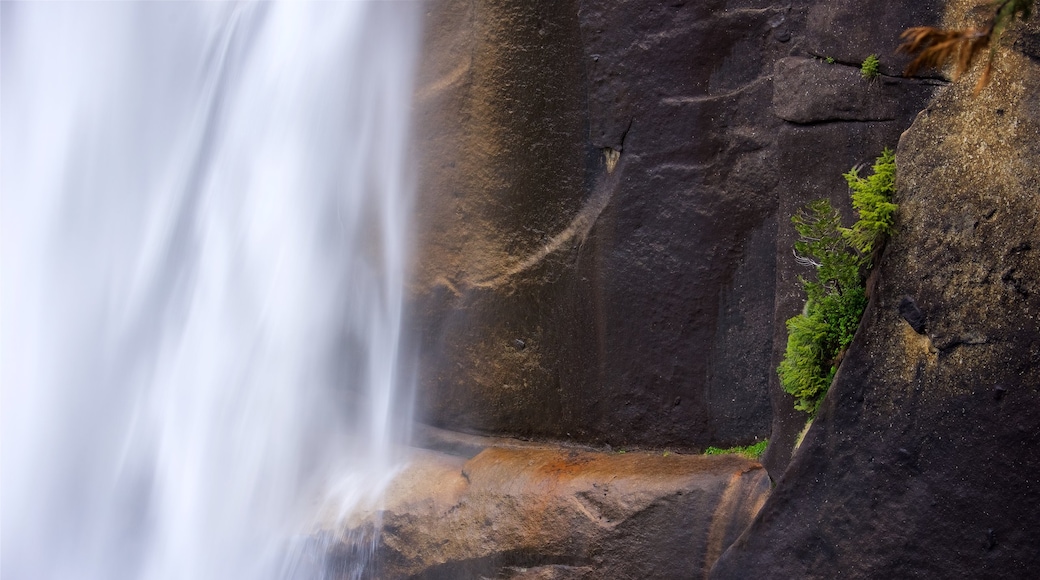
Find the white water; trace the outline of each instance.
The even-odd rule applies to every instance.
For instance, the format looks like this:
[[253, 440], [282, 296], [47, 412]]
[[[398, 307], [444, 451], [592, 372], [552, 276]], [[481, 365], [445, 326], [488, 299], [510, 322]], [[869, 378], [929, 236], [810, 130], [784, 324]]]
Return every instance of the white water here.
[[407, 133], [420, 7], [413, 3], [307, 2], [265, 3], [1, 2], [0, 7], [1, 265], [0, 374], [2, 381], [2, 577], [6, 580], [219, 580], [325, 576], [320, 564], [303, 570], [292, 538], [306, 535], [320, 505], [344, 510], [373, 493], [394, 469], [393, 441], [407, 422], [400, 399], [402, 302], [411, 202]]

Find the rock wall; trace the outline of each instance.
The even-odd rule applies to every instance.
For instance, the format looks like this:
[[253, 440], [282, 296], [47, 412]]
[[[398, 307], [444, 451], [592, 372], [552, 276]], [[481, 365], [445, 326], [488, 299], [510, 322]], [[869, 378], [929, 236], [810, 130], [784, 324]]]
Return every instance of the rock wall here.
[[[902, 28], [935, 20], [934, 1], [887, 0], [876, 2], [868, 16], [860, 2], [699, 2], [442, 0], [430, 5], [420, 96], [419, 151], [422, 164], [418, 273], [413, 290], [422, 353], [418, 407], [422, 421], [452, 429], [583, 442], [685, 448], [749, 443], [773, 435], [765, 463], [780, 474], [804, 420], [778, 387], [774, 370], [786, 338], [783, 322], [801, 308], [788, 216], [805, 201], [828, 196], [848, 208], [842, 173], [893, 145], [930, 94], [934, 81], [895, 78], [905, 61], [890, 56]], [[858, 74], [859, 63], [872, 52], [882, 55], [882, 77], [870, 83]]]
[[[756, 521], [715, 567], [712, 578], [1028, 578], [1040, 573], [1040, 205], [1040, 28], [1015, 29], [1000, 52], [992, 85], [974, 97], [971, 78], [942, 91], [901, 139], [898, 150], [898, 233], [885, 251], [872, 303], [817, 419]], [[964, 15], [972, 3], [955, 2], [950, 13]]]

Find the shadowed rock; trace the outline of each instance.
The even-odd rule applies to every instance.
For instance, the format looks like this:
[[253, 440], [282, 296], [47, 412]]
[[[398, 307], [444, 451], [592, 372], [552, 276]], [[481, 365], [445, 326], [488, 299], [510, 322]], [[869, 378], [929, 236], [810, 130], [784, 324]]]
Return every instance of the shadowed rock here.
[[[1040, 151], [1040, 62], [1006, 49], [999, 50], [992, 84], [972, 97], [973, 79], [965, 79], [942, 92], [906, 133], [897, 148], [898, 231], [888, 246], [881, 264], [876, 292], [857, 335], [808, 435], [754, 523], [717, 563], [712, 578], [1032, 578], [1040, 576], [1040, 444], [1040, 250]], [[919, 335], [900, 314], [904, 296], [910, 296], [928, 319]], [[1005, 46], [1017, 46], [1012, 32]]]
[[818, 58], [788, 57], [777, 61], [775, 66], [773, 108], [777, 116], [789, 122], [802, 124], [841, 121], [893, 121], [915, 115], [934, 88], [930, 83], [898, 77], [883, 76], [870, 80], [864, 78], [858, 67], [826, 62]]

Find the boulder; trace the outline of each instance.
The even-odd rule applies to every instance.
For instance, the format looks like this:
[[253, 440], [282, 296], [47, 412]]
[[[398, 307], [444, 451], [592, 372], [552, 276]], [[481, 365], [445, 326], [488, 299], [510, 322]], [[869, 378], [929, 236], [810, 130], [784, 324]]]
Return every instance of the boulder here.
[[[489, 447], [470, 459], [433, 452], [418, 452], [408, 466], [389, 484], [379, 510], [356, 512], [346, 524], [327, 530], [331, 538], [375, 538], [372, 576], [387, 579], [401, 578], [446, 579], [489, 577], [518, 579], [639, 578], [703, 578], [725, 547], [739, 535], [770, 491], [769, 479], [760, 464], [735, 456], [696, 456], [640, 453], [603, 453], [574, 449], [534, 447]], [[333, 543], [329, 553], [331, 562], [347, 559], [358, 547]], [[382, 528], [376, 537], [369, 531]]]

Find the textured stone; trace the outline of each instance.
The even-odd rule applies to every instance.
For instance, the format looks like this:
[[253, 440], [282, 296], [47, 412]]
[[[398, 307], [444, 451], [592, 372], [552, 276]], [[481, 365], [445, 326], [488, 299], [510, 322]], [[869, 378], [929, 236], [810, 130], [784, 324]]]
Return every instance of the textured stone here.
[[[865, 320], [807, 437], [753, 525], [716, 565], [712, 578], [1028, 578], [1040, 575], [1040, 444], [1040, 224], [1040, 62], [1001, 49], [991, 86], [973, 98], [970, 77], [942, 92], [902, 138], [898, 151], [898, 233], [888, 245]], [[928, 320], [922, 336], [900, 316], [899, 304], [910, 295]]]
[[[686, 450], [749, 443], [773, 436], [764, 461], [772, 473], [781, 474], [804, 420], [774, 378], [787, 333], [783, 322], [802, 307], [797, 276], [803, 272], [790, 258], [790, 214], [808, 200], [827, 196], [849, 209], [842, 172], [873, 160], [885, 145], [893, 145], [933, 87], [886, 77], [867, 87], [868, 98], [851, 115], [841, 101], [864, 83], [850, 62], [818, 70], [810, 52], [840, 37], [857, 38], [848, 55], [890, 52], [896, 43], [888, 37], [905, 20], [927, 24], [931, 2], [888, 1], [886, 18], [864, 19], [859, 3], [700, 2], [441, 0], [430, 5], [418, 127], [421, 162], [417, 272], [412, 290], [421, 358], [416, 402], [421, 421], [452, 429], [599, 444], [655, 446]], [[835, 88], [827, 75], [838, 72], [856, 81]]]
[[903, 0], [873, 0], [866, 2], [859, 0], [829, 0], [809, 3], [807, 8], [805, 48], [808, 53], [820, 58], [832, 58], [837, 62], [858, 68], [870, 54], [878, 55], [880, 62], [880, 73], [889, 76], [900, 75], [911, 57], [904, 54], [896, 54], [895, 50], [901, 43], [900, 35], [906, 28], [937, 23], [937, 17], [946, 3], [941, 0], [921, 0], [914, 2]]
[[[769, 479], [761, 465], [735, 456], [661, 456], [635, 452], [606, 454], [564, 449], [491, 447], [468, 459], [423, 452], [389, 485], [381, 511], [355, 514], [345, 529], [331, 530], [336, 537], [372, 537], [368, 531], [380, 520], [383, 526], [375, 550], [376, 570], [369, 570], [377, 578], [469, 578], [558, 579], [601, 578], [624, 579], [705, 577], [713, 562], [746, 526], [769, 492]], [[331, 561], [337, 561], [337, 552], [351, 553], [355, 548], [332, 545]]]
[[1018, 51], [1036, 61], [1040, 61], [1040, 33], [1023, 34], [1015, 41], [1014, 48]]
[[897, 308], [901, 317], [919, 334], [924, 334], [925, 330], [926, 316], [917, 305], [913, 298], [905, 295], [900, 301]]
[[[869, 5], [843, 0], [836, 2], [812, 2], [797, 9], [804, 12], [805, 27], [798, 40], [805, 53], [796, 56], [812, 55], [815, 59], [834, 58], [833, 66], [824, 62], [808, 63], [799, 59], [786, 59], [774, 66], [778, 75], [791, 68], [805, 68], [819, 73], [822, 66], [839, 68], [830, 72], [845, 76], [845, 92], [855, 92], [855, 86], [864, 87], [864, 79], [852, 80], [864, 58], [871, 54], [881, 55], [881, 77], [868, 87], [860, 109], [885, 112], [885, 115], [857, 115], [865, 119], [875, 117], [892, 120], [862, 121], [843, 119], [837, 111], [829, 114], [815, 102], [829, 102], [840, 108], [825, 76], [812, 81], [812, 74], [801, 75], [811, 85], [800, 88], [803, 106], [785, 105], [791, 110], [814, 111], [806, 124], [785, 123], [779, 130], [776, 148], [777, 191], [776, 271], [771, 370], [777, 367], [784, 354], [787, 336], [786, 320], [803, 310], [805, 296], [798, 277], [810, 275], [809, 269], [796, 263], [792, 251], [796, 233], [789, 218], [811, 200], [826, 198], [842, 212], [847, 223], [854, 221], [847, 186], [841, 175], [855, 166], [870, 166], [884, 147], [893, 147], [936, 86], [929, 79], [892, 79], [905, 66], [906, 58], [894, 59], [890, 56], [903, 29], [910, 26], [936, 24], [940, 18], [938, 1], [912, 2], [885, 0]], [[793, 398], [784, 392], [774, 371], [770, 373], [770, 390], [774, 412], [769, 445], [762, 460], [775, 479], [783, 473], [807, 416], [793, 409]], [[776, 76], [774, 85], [798, 88], [793, 82]], [[885, 18], [867, 18], [866, 10], [875, 10]], [[784, 90], [777, 90], [782, 97], [773, 103], [784, 108]]]
[[638, 2], [447, 2], [431, 13], [422, 120], [423, 166], [419, 271], [413, 293], [420, 326], [422, 359], [418, 397], [421, 418], [433, 424], [456, 429], [603, 443], [697, 448], [712, 444], [748, 443], [767, 436], [772, 412], [768, 394], [774, 249], [769, 151], [777, 121], [769, 111], [771, 62], [786, 46], [769, 36], [781, 8], [721, 10], [722, 2], [648, 6]]
[[774, 77], [773, 109], [777, 116], [789, 122], [803, 124], [836, 121], [892, 121], [914, 115], [934, 89], [929, 83], [914, 79], [883, 76], [868, 80], [863, 77], [858, 67], [844, 66], [814, 58], [788, 57], [776, 61]]

